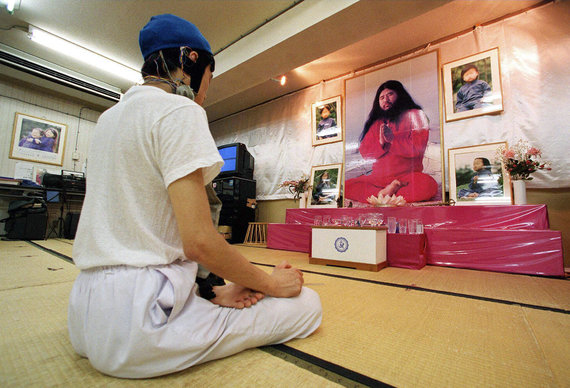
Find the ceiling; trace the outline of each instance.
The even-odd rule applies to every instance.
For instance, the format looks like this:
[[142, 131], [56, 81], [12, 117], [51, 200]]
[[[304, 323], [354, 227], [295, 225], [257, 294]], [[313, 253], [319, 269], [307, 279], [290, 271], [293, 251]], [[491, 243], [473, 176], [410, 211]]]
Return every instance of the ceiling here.
[[[209, 120], [214, 121], [280, 96], [356, 70], [456, 33], [542, 3], [542, 0], [262, 0], [17, 0], [15, 13], [10, 16], [2, 6], [0, 13], [0, 43], [46, 61], [116, 87], [125, 92], [132, 84], [113, 75], [38, 45], [27, 38], [26, 29], [31, 24], [104, 55], [138, 70], [143, 62], [138, 47], [138, 32], [153, 14], [172, 13], [194, 22], [209, 41], [216, 56], [216, 70], [205, 105]], [[110, 106], [112, 102], [64, 87], [55, 86], [34, 76], [0, 65], [0, 75], [77, 99], [90, 106], [101, 109]], [[286, 74], [288, 81], [284, 87], [270, 79]]]

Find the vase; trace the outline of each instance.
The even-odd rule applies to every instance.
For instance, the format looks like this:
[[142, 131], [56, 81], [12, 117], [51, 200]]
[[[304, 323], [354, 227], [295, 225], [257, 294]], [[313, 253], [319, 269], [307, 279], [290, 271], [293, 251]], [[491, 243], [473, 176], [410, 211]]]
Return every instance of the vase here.
[[307, 206], [306, 207], [307, 196], [307, 192], [304, 192], [300, 194], [299, 199], [299, 208], [306, 208]]
[[513, 180], [512, 182], [513, 186], [514, 204], [517, 205], [523, 205], [527, 203], [526, 194], [526, 184], [525, 180]]

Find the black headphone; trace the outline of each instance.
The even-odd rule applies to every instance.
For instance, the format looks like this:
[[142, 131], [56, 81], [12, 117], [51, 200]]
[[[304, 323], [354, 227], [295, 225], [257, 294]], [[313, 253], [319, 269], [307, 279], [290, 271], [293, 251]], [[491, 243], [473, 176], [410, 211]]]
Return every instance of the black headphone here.
[[[190, 86], [196, 94], [199, 90], [204, 73], [207, 66], [210, 65], [211, 72], [214, 72], [215, 68], [215, 61], [213, 55], [207, 51], [198, 49], [194, 50], [188, 47], [181, 47], [180, 60], [180, 64], [184, 72], [190, 76], [191, 80]], [[195, 62], [191, 60], [189, 56], [192, 51], [198, 52], [198, 56]]]

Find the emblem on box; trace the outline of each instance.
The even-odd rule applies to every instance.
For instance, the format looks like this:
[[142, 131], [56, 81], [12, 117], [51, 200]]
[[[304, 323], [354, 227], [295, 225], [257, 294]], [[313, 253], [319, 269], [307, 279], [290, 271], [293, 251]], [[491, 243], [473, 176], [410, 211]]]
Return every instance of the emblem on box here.
[[338, 237], [335, 241], [334, 245], [336, 250], [341, 253], [345, 252], [348, 249], [349, 245], [348, 241], [346, 238], [342, 237]]

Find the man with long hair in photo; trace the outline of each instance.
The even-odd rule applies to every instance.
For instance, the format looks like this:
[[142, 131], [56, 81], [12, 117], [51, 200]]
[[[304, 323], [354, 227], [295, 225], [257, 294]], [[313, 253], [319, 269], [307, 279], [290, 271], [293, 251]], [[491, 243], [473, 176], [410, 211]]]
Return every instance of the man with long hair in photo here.
[[437, 193], [438, 185], [434, 178], [423, 172], [423, 160], [429, 137], [429, 120], [423, 110], [412, 98], [399, 81], [389, 80], [380, 85], [376, 93], [370, 112], [359, 139], [359, 152], [364, 159], [373, 159], [372, 171], [366, 175], [362, 175], [345, 181], [345, 197], [350, 200], [366, 203], [369, 197], [378, 195], [389, 196], [395, 195], [401, 196], [408, 202], [428, 201]]

